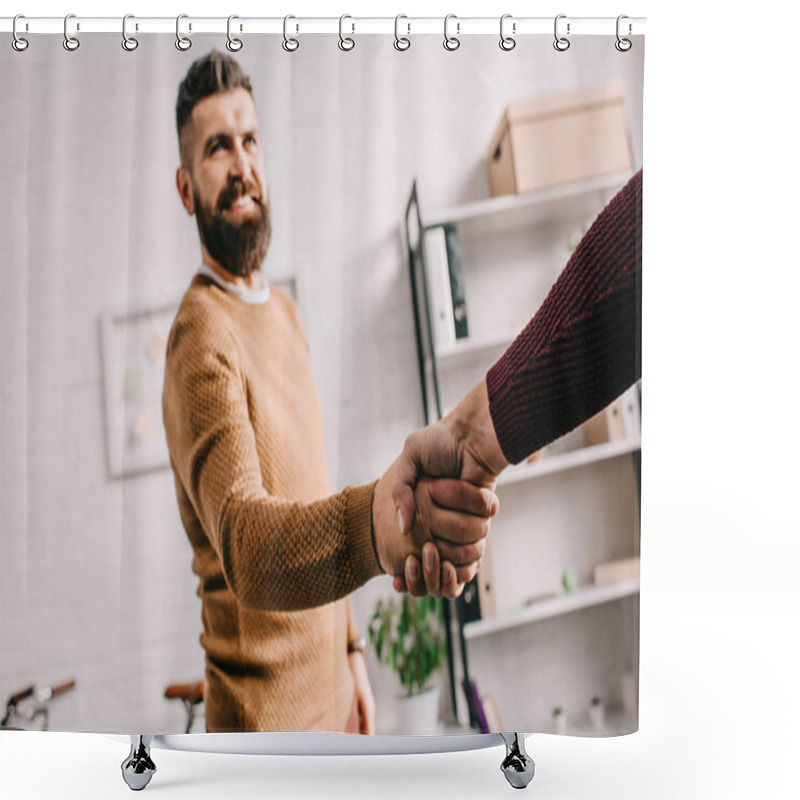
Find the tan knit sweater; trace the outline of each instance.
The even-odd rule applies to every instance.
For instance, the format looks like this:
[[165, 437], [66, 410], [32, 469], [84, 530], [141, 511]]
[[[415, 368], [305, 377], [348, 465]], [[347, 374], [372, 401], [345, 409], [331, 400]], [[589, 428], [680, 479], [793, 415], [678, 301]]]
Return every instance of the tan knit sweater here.
[[347, 638], [357, 635], [347, 594], [380, 572], [371, 540], [371, 506], [374, 483], [330, 495], [325, 456], [321, 408], [312, 375], [307, 345], [296, 304], [274, 287], [267, 303], [250, 305], [198, 274], [185, 294], [169, 337], [163, 398], [163, 413], [182, 520], [194, 550], [193, 570], [198, 574], [204, 630], [200, 638], [206, 653], [206, 722], [208, 731], [343, 730], [352, 705], [354, 688], [347, 660]]

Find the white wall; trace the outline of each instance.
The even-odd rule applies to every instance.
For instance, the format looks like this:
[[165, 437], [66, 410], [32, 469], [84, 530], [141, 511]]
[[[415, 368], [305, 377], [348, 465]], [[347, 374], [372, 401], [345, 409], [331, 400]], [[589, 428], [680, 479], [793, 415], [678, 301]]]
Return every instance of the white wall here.
[[[177, 53], [172, 36], [150, 37], [134, 54], [121, 51], [118, 35], [85, 37], [78, 52], [66, 55], [59, 36], [40, 40], [24, 55], [2, 48], [2, 87], [0, 340], [2, 408], [0, 584], [0, 698], [28, 682], [77, 677], [80, 688], [53, 706], [51, 728], [74, 730], [180, 729], [182, 713], [160, 697], [167, 681], [200, 677], [203, 668], [196, 580], [190, 570], [191, 552], [177, 514], [171, 473], [165, 469], [122, 481], [108, 477], [98, 319], [109, 308], [181, 295], [199, 258], [194, 222], [185, 216], [173, 187], [178, 155], [173, 113], [177, 86], [191, 60], [220, 41], [197, 36], [189, 54]], [[342, 55], [330, 37], [304, 39], [300, 51], [289, 57], [273, 37], [249, 40], [240, 58], [252, 79], [266, 145], [274, 230], [267, 275], [299, 274], [302, 306], [325, 416], [329, 468], [334, 489], [379, 477], [400, 449], [406, 433], [423, 423], [408, 281], [399, 225], [413, 177], [419, 178], [424, 207], [431, 209], [487, 196], [483, 157], [503, 107], [511, 99], [620, 76], [625, 83], [635, 163], [641, 163], [641, 48], [618, 55], [608, 39], [580, 41], [566, 55], [555, 53], [548, 38], [502, 54], [494, 37], [467, 40], [456, 54], [445, 53], [439, 37], [417, 39], [409, 53], [396, 53], [388, 39], [361, 37], [354, 52]], [[384, 578], [356, 592], [356, 610], [364, 626], [378, 592], [390, 591]], [[376, 670], [370, 659], [380, 702], [394, 694], [393, 678]]]

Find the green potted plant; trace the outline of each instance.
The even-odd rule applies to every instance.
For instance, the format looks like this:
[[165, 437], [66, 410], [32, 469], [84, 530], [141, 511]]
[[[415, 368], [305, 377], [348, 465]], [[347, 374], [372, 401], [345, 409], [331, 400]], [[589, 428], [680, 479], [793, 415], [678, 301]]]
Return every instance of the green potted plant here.
[[397, 675], [404, 690], [398, 705], [397, 733], [437, 733], [438, 699], [438, 687], [431, 686], [431, 679], [442, 667], [445, 656], [441, 600], [429, 596], [416, 598], [404, 593], [398, 603], [395, 598], [379, 599], [369, 625], [369, 635], [380, 663], [388, 665]]

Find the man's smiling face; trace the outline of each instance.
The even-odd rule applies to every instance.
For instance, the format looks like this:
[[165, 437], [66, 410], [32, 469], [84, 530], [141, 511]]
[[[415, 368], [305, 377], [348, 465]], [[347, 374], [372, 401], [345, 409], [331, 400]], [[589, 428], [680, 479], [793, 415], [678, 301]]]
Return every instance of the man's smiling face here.
[[206, 97], [195, 104], [183, 135], [188, 137], [188, 174], [193, 210], [196, 215], [201, 240], [208, 253], [220, 266], [233, 275], [245, 278], [260, 267], [268, 248], [271, 231], [268, 196], [264, 175], [264, 168], [257, 114], [251, 95], [246, 89], [239, 87]]

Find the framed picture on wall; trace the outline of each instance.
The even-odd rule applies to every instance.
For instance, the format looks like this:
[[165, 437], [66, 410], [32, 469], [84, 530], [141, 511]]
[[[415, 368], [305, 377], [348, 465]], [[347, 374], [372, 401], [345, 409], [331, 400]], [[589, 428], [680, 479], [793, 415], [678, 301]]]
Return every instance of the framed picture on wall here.
[[111, 476], [118, 477], [169, 467], [169, 457], [161, 410], [165, 357], [168, 335], [179, 306], [179, 300], [174, 299], [140, 309], [105, 313], [101, 320], [108, 467]]

